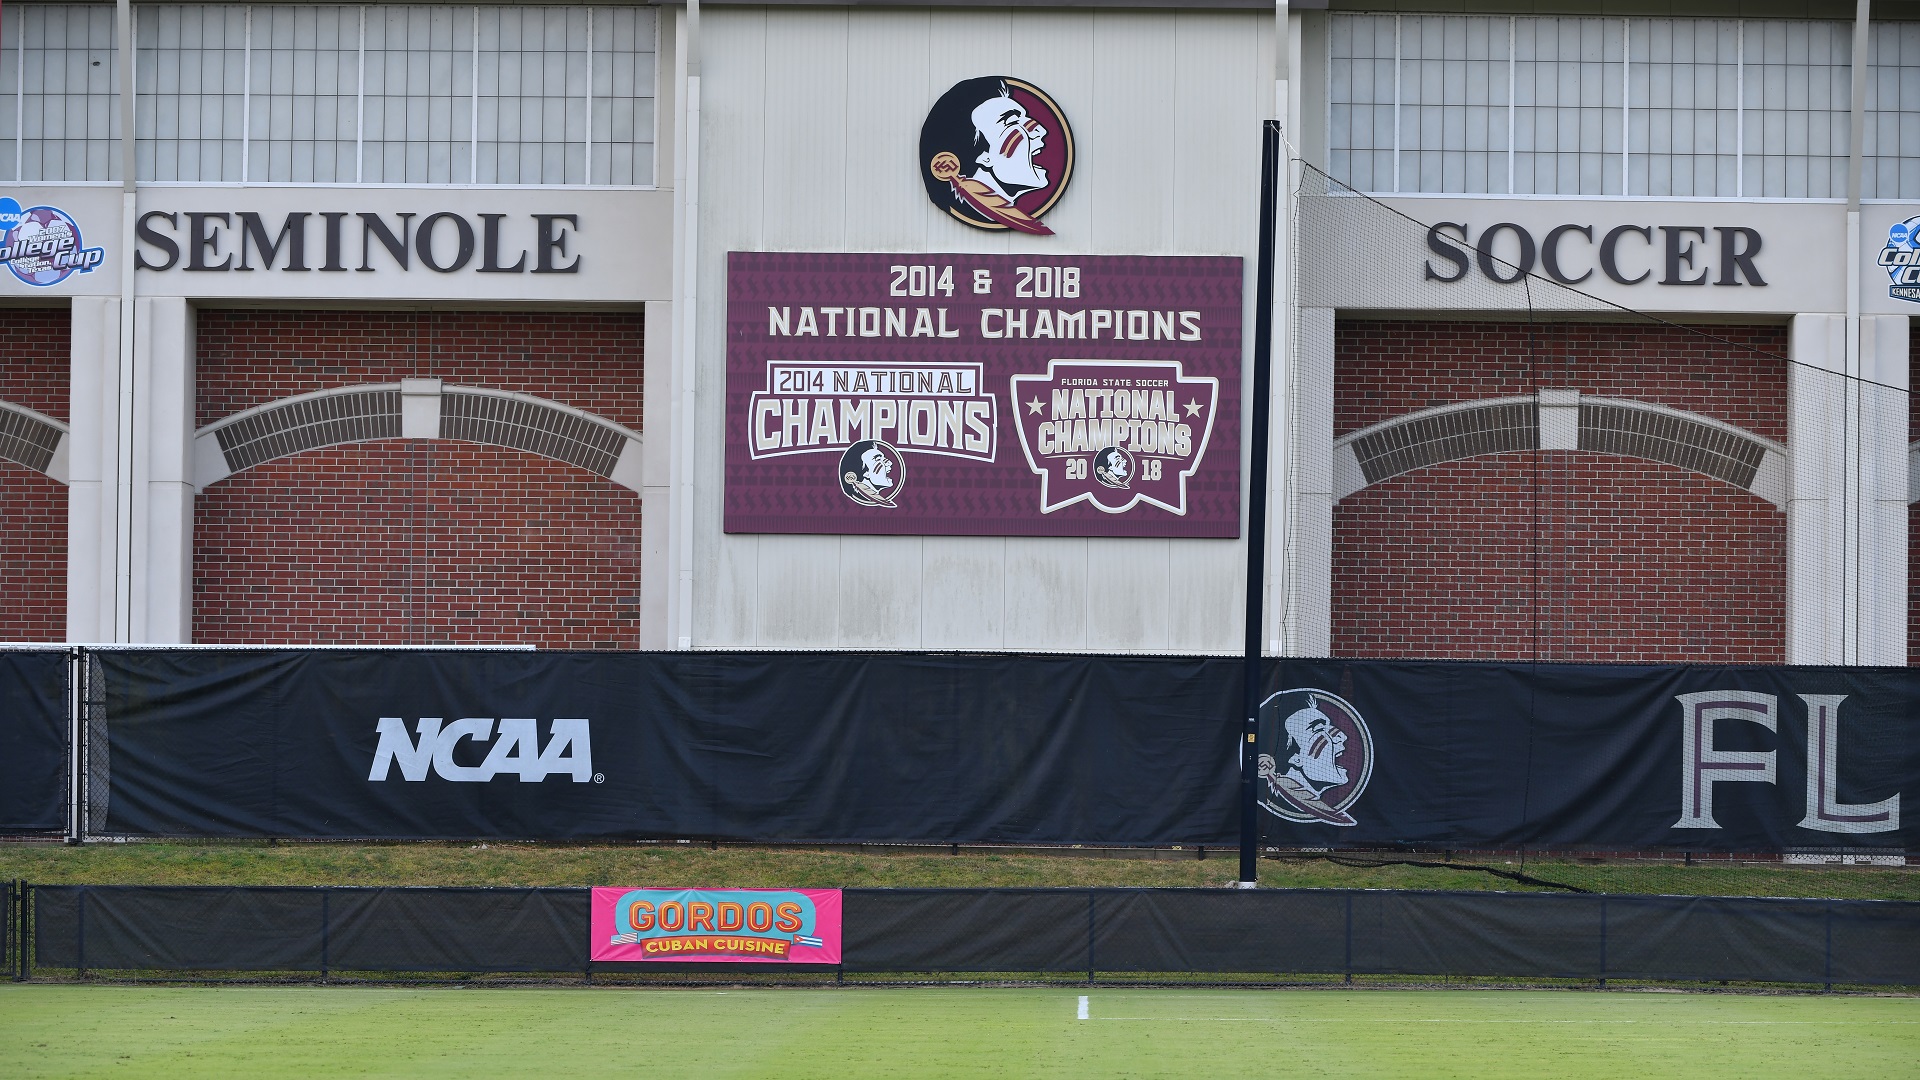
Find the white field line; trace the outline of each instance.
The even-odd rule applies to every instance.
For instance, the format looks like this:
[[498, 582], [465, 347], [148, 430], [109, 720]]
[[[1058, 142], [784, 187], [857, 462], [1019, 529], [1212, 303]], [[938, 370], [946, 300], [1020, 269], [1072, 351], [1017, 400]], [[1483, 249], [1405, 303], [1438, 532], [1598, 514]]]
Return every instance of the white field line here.
[[[1612, 1024], [1616, 1025], [1657, 1024], [1664, 1026], [1845, 1026], [1877, 1027], [1920, 1024], [1920, 1021], [1818, 1021], [1766, 1020], [1744, 1021], [1710, 1020], [1684, 1021], [1620, 1019], [1485, 1019], [1441, 1018], [1421, 1019], [1325, 1017], [1266, 1017], [1248, 1016], [1226, 1017], [1144, 1017], [1104, 1016], [1096, 1019], [1111, 1021], [1223, 1022], [1330, 1023], [1344, 1024], [1363, 1023], [1388, 1024]], [[1082, 1019], [1086, 1019], [1083, 997]]]
[[1089, 1020], [1089, 996], [1082, 995], [1078, 999], [1078, 1003], [1077, 1020]]

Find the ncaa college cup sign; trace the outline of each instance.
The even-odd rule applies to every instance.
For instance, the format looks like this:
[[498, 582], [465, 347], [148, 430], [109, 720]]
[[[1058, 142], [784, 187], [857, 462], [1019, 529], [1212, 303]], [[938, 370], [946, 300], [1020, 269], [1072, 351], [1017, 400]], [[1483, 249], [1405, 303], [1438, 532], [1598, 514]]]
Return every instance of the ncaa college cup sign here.
[[1196, 537], [1238, 536], [1242, 261], [1236, 257], [850, 254], [735, 252], [729, 255], [725, 530], [734, 533]]
[[614, 962], [735, 962], [839, 964], [842, 940], [842, 897], [841, 890], [671, 889], [594, 887], [591, 894], [590, 960]]

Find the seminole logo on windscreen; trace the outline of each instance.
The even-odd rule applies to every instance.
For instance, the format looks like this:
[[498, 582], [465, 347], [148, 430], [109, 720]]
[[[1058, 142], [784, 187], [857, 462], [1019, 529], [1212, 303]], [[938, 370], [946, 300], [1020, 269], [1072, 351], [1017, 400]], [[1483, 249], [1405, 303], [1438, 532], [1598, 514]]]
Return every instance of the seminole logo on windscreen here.
[[[1219, 392], [1217, 378], [1184, 376], [1181, 363], [1168, 361], [1054, 360], [1045, 374], [1012, 375], [1010, 385], [1019, 433], [1029, 467], [1041, 478], [1040, 511], [1047, 514], [1082, 501], [1108, 513], [1121, 514], [1144, 502], [1180, 516], [1187, 512], [1187, 480], [1200, 468], [1212, 428]], [[1154, 314], [1145, 311], [1119, 313], [1125, 316]]]
[[1358, 824], [1348, 811], [1361, 797], [1373, 772], [1374, 750], [1369, 729], [1357, 710], [1341, 697], [1320, 689], [1294, 689], [1275, 694], [1263, 703], [1259, 715], [1258, 749], [1259, 803], [1269, 812], [1287, 821], [1349, 826]]

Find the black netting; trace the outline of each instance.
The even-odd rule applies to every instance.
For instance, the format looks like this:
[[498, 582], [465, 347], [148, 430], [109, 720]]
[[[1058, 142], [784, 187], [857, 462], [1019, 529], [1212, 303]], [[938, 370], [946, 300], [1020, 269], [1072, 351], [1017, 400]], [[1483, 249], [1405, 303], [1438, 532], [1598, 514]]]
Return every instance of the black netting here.
[[[1432, 977], [1920, 985], [1920, 903], [1694, 897], [1327, 890], [1085, 889], [846, 889], [842, 973], [873, 976], [987, 972], [1016, 977], [1122, 978], [1233, 975], [1237, 981], [1289, 981], [1307, 977]], [[34, 959], [38, 968], [148, 977], [228, 971], [423, 973], [600, 973], [674, 978], [704, 973], [742, 980], [796, 971], [771, 965], [587, 964], [589, 889], [195, 888], [37, 886]]]
[[1092, 914], [1088, 892], [1077, 890], [847, 890], [844, 894], [844, 965], [848, 971], [931, 971], [1056, 972], [1088, 970], [1088, 945]]
[[569, 971], [585, 969], [589, 892], [575, 889], [358, 889], [330, 891], [328, 962], [333, 969], [381, 971]]
[[1599, 977], [1601, 923], [1599, 902], [1578, 896], [1369, 892], [1355, 895], [1351, 933], [1354, 949], [1353, 971], [1376, 974], [1454, 975], [1545, 977]]

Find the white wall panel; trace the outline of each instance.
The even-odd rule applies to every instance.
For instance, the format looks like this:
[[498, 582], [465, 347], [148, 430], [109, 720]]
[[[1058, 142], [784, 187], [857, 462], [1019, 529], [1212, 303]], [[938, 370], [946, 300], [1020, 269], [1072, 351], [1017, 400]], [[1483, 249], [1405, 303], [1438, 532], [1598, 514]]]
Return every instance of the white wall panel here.
[[1124, 538], [1089, 542], [1087, 558], [1087, 648], [1097, 652], [1164, 651], [1168, 648], [1167, 615], [1169, 604], [1168, 558], [1171, 541], [1160, 539]]
[[[1175, 120], [1172, 126], [1170, 163], [1173, 171], [1172, 244], [1180, 250], [1239, 253], [1254, 241], [1251, 226], [1258, 218], [1258, 188], [1244, 181], [1259, 174], [1261, 159], [1257, 125], [1273, 93], [1271, 80], [1250, 76], [1273, 71], [1269, 35], [1250, 34], [1244, 18], [1220, 13], [1191, 12], [1178, 16], [1172, 100]], [[1247, 297], [1250, 312], [1253, 260], [1249, 257]], [[1223, 101], [1244, 103], [1240, 109], [1222, 108]]]
[[1006, 538], [1006, 610], [1005, 647], [1013, 649], [1077, 649], [1087, 647], [1087, 602], [1088, 548], [1091, 542], [1084, 538], [1019, 538]]
[[[1254, 255], [1258, 162], [1257, 124], [1271, 92], [1271, 17], [1209, 13], [968, 10], [871, 11], [708, 8], [703, 14], [700, 324], [695, 570], [695, 647], [1074, 649], [1231, 652], [1239, 640], [1243, 557], [1240, 542], [1065, 538], [728, 536], [722, 533], [725, 253], [730, 250], [1208, 254]], [[1030, 79], [1054, 96], [1073, 123], [1078, 158], [1072, 184], [1046, 219], [1054, 237], [1025, 237], [968, 228], [927, 204], [917, 163], [920, 123], [936, 96], [960, 79], [993, 73]]]
[[1239, 541], [1209, 540], [1203, 541], [1168, 542], [1168, 584], [1166, 608], [1167, 635], [1170, 650], [1232, 654], [1243, 647], [1245, 545]]
[[773, 647], [813, 647], [835, 641], [841, 573], [838, 536], [796, 536], [781, 538], [785, 542], [757, 544], [758, 625], [755, 644]]
[[922, 592], [923, 540], [918, 537], [882, 537], [852, 536], [836, 538], [839, 558], [837, 579], [831, 579], [838, 612], [836, 645], [849, 648], [891, 649], [919, 642], [922, 617]]
[[[848, 175], [847, 75], [848, 21], [847, 12], [771, 9], [766, 13], [763, 103], [763, 155], [760, 179], [762, 218], [759, 246], [775, 250], [843, 250], [846, 214], [835, 198], [837, 184], [821, 180]], [[756, 645], [805, 648], [835, 642], [840, 568], [837, 536], [800, 536], [756, 543], [758, 620]], [[724, 313], [725, 291], [721, 289], [706, 293], [705, 308]]]
[[938, 649], [995, 649], [1004, 647], [1004, 608], [1005, 542], [1002, 538], [930, 537], [924, 539], [923, 600], [922, 632], [919, 647]]
[[[1092, 205], [1094, 250], [1103, 253], [1158, 253], [1172, 250], [1175, 203], [1174, 167], [1178, 118], [1175, 109], [1178, 77], [1174, 44], [1180, 27], [1178, 18], [1149, 13], [1103, 12], [1094, 17], [1095, 103], [1091, 113], [1096, 136], [1083, 143], [1085, 168], [1075, 181]], [[1257, 132], [1249, 123], [1246, 138], [1257, 139]]]
[[693, 639], [696, 645], [750, 647], [756, 644], [757, 537], [728, 537], [721, 532], [724, 412], [725, 252], [763, 247], [761, 190], [764, 181], [767, 36], [765, 11], [746, 9], [735, 11], [707, 11], [702, 20], [700, 195], [703, 212], [700, 223], [701, 256], [698, 283], [699, 364], [696, 378]]
[[[846, 182], [838, 193], [846, 251], [926, 251], [929, 216], [922, 212], [928, 205], [922, 186], [904, 179], [918, 154], [918, 141], [927, 98], [933, 91], [928, 75], [929, 11], [879, 11], [848, 19], [843, 80], [844, 159], [832, 167], [844, 170]], [[830, 193], [812, 188], [812, 198], [823, 201]]]

